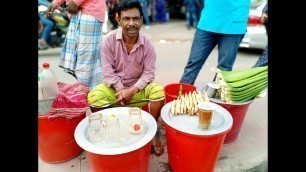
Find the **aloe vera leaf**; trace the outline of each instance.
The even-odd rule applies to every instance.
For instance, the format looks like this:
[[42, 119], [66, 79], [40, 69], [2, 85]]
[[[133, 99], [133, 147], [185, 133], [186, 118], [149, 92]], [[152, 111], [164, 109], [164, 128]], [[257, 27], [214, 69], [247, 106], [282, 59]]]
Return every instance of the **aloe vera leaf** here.
[[246, 81], [250, 79], [254, 79], [260, 77], [264, 75], [268, 75], [268, 71], [264, 71], [259, 73], [258, 74], [248, 78], [245, 78], [245, 79], [233, 82], [226, 82], [225, 80], [225, 82], [230, 84], [234, 83], [238, 83], [244, 81]]
[[224, 79], [227, 83], [231, 83], [236, 82], [247, 79], [253, 77], [263, 75], [263, 73], [267, 73], [268, 72], [266, 69], [265, 71], [261, 71], [257, 73], [250, 74], [246, 76], [245, 74], [245, 76], [234, 78], [236, 77], [232, 77], [232, 75], [224, 77]]
[[263, 81], [263, 82], [258, 83], [254, 86], [248, 88], [244, 90], [237, 90], [239, 91], [235, 90], [229, 90], [230, 94], [235, 96], [237, 95], [241, 95], [246, 94], [251, 92], [257, 88], [263, 86], [267, 86], [268, 81], [267, 83], [267, 81]]
[[239, 94], [234, 94], [236, 93], [232, 94], [232, 92], [229, 92], [230, 97], [233, 98], [239, 98], [244, 97], [250, 95], [255, 92], [259, 90], [262, 90], [267, 87], [267, 84], [265, 84], [254, 88], [248, 92], [246, 92]]
[[256, 68], [254, 68], [248, 71], [232, 74], [229, 74], [223, 75], [224, 81], [227, 81], [225, 82], [230, 83], [240, 81], [254, 76], [259, 75], [259, 74], [264, 72], [268, 72], [268, 70], [267, 69], [261, 70], [253, 70]]
[[259, 67], [247, 69], [234, 71], [221, 71], [221, 73], [223, 76], [225, 81], [229, 83], [238, 81], [251, 77], [260, 73], [268, 70], [268, 67], [266, 66], [262, 67]]
[[[237, 91], [244, 90], [252, 86], [255, 86], [260, 83], [263, 82], [267, 81], [268, 79], [267, 75], [263, 75], [261, 76], [255, 76], [251, 78], [245, 79], [245, 81], [240, 81], [233, 83], [226, 83], [226, 87], [230, 90]], [[243, 83], [244, 82], [246, 83]]]
[[262, 87], [256, 89], [249, 93], [240, 95], [236, 96], [238, 95], [229, 95], [230, 99], [233, 100], [237, 100], [244, 99], [245, 98], [255, 96], [253, 95], [259, 91], [261, 91], [266, 88], [266, 86], [262, 86]]
[[[235, 74], [239, 73], [243, 73], [250, 70], [255, 69], [255, 68], [246, 68], [248, 69], [243, 69], [237, 70], [227, 71], [219, 69], [218, 68], [219, 73], [223, 74], [221, 75]], [[266, 66], [262, 66], [264, 67], [256, 67], [256, 68], [264, 70], [263, 69], [267, 68], [267, 66]]]
[[268, 76], [268, 74], [266, 73], [261, 73], [263, 74], [256, 75], [252, 77], [244, 79], [245, 80], [239, 80], [241, 81], [231, 83], [227, 83], [227, 84], [230, 88], [234, 87], [236, 88], [245, 86], [250, 84], [254, 82], [256, 82], [260, 80], [266, 80]]
[[235, 93], [233, 94], [232, 92], [228, 94], [231, 99], [240, 99], [244, 97], [246, 97], [253, 94], [253, 93], [258, 91], [259, 90], [265, 90], [263, 89], [267, 88], [267, 84], [263, 85], [259, 87], [255, 88], [254, 89], [249, 91], [250, 92], [245, 92], [238, 94], [240, 93]]
[[257, 88], [251, 92], [246, 94], [238, 95], [240, 96], [230, 95], [230, 99], [234, 101], [236, 101], [247, 98], [250, 97], [248, 98], [256, 97], [258, 94], [259, 93], [267, 87], [267, 85], [263, 85], [263, 86]]
[[235, 88], [236, 87], [228, 87], [229, 90], [233, 92], [237, 92], [245, 90], [251, 88], [249, 87], [254, 87], [263, 82], [268, 82], [267, 77], [266, 79], [260, 80], [257, 81], [244, 86]]
[[244, 102], [250, 100], [254, 98], [262, 92], [260, 91], [259, 91], [254, 94], [255, 96], [250, 97], [246, 97], [245, 99], [233, 100], [231, 101], [234, 102], [239, 103]]

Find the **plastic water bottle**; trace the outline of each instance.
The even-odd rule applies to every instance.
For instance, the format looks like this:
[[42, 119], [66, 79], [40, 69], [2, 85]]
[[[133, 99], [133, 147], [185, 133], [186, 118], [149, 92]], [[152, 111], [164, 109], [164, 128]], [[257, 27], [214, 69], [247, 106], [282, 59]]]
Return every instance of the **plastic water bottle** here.
[[56, 97], [58, 93], [57, 79], [54, 73], [50, 68], [50, 67], [49, 63], [44, 63], [43, 65], [43, 69], [41, 75], [41, 86], [43, 94], [43, 96], [44, 100], [48, 99], [52, 99], [56, 98]]
[[43, 94], [40, 81], [38, 81], [38, 100], [43, 100]]
[[41, 77], [42, 69], [39, 65], [38, 68], [38, 100], [43, 100], [43, 94], [41, 86], [41, 82], [39, 81], [41, 81]]
[[38, 67], [38, 79], [40, 82], [41, 78], [42, 69], [39, 65]]

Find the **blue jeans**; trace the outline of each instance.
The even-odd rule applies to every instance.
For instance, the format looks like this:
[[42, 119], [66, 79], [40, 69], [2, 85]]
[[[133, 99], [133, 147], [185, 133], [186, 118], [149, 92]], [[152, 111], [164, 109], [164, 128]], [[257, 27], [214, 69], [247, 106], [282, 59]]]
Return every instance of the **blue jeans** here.
[[42, 33], [42, 38], [46, 41], [49, 39], [50, 35], [51, 32], [54, 25], [54, 23], [49, 19], [45, 18], [41, 16], [40, 18], [43, 26], [44, 27]]
[[147, 11], [147, 4], [146, 0], [142, 2], [141, 3], [142, 9], [144, 20], [145, 18], [145, 22], [147, 26], [150, 26], [150, 22]]
[[196, 28], [197, 26], [198, 18], [197, 20], [197, 15], [196, 11], [187, 11], [186, 16], [187, 26], [188, 30], [191, 26], [192, 27]]
[[266, 47], [262, 54], [259, 58], [257, 62], [256, 62], [254, 66], [252, 66], [252, 68], [266, 66], [268, 65], [268, 46], [266, 46]]
[[198, 29], [197, 28], [194, 38], [189, 58], [182, 77], [180, 81], [181, 83], [185, 83], [193, 85], [196, 79], [198, 74], [209, 55], [217, 44], [218, 46], [218, 54], [219, 52], [218, 61], [218, 68], [227, 71], [231, 71], [237, 54], [239, 45], [241, 41], [245, 34], [225, 34], [215, 33]]
[[[263, 52], [256, 63], [254, 64], [256, 65], [252, 66], [252, 68], [266, 66], [268, 65], [268, 45], [267, 45]], [[265, 24], [266, 29], [266, 33], [268, 37], [268, 35], [267, 24]]]

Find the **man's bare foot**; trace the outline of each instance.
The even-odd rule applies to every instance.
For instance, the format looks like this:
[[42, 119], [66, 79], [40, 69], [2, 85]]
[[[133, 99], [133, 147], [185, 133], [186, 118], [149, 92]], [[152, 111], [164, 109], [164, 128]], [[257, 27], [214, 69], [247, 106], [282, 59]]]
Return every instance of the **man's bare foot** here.
[[164, 148], [159, 138], [158, 139], [158, 135], [155, 135], [152, 140], [152, 144], [151, 147], [152, 147], [155, 154], [159, 156], [160, 155], [164, 152]]

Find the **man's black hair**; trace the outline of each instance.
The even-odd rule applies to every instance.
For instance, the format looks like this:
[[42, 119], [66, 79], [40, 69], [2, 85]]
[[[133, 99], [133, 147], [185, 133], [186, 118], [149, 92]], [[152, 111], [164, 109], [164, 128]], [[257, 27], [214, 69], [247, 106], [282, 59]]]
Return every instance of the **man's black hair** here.
[[142, 8], [138, 0], [120, 0], [117, 7], [117, 10], [119, 18], [121, 17], [121, 11], [125, 11], [129, 9], [136, 8], [139, 10], [141, 18], [143, 16], [142, 9]]

